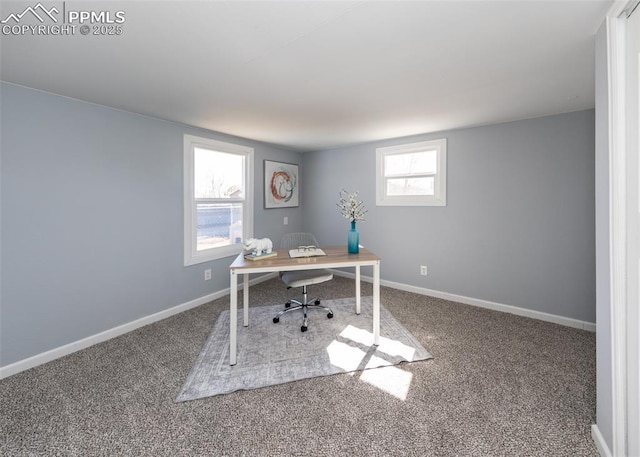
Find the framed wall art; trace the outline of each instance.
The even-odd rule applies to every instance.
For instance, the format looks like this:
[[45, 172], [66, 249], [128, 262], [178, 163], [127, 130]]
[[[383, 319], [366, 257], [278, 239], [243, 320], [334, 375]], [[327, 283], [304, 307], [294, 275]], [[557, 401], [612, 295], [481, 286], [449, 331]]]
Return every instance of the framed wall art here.
[[299, 165], [293, 164], [264, 160], [264, 183], [265, 209], [292, 207], [299, 207]]

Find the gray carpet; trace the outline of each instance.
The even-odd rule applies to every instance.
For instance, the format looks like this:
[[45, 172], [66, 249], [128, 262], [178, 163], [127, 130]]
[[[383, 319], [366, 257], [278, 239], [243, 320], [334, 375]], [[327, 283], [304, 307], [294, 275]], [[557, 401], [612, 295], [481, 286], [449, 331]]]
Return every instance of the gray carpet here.
[[[375, 385], [351, 374], [340, 374], [180, 403], [174, 401], [220, 313], [229, 308], [228, 296], [60, 359], [0, 381], [0, 455], [5, 456], [355, 456], [599, 456], [590, 436], [590, 426], [595, 420], [595, 337], [594, 333], [382, 287], [381, 299], [388, 309], [435, 357], [429, 361], [400, 365], [411, 381], [404, 401]], [[251, 288], [252, 303], [276, 303], [290, 294], [276, 278]], [[337, 277], [333, 281], [313, 286], [313, 293], [327, 299], [354, 296], [353, 281]], [[363, 284], [362, 295], [372, 295], [371, 285]]]
[[[294, 311], [283, 314], [278, 324], [274, 324], [272, 320], [276, 313], [285, 308], [282, 304], [249, 308], [249, 327], [244, 327], [240, 324], [238, 330], [238, 360], [235, 366], [229, 366], [229, 311], [223, 311], [218, 318], [209, 337], [176, 400], [185, 401], [242, 390], [253, 389], [316, 377], [396, 365], [402, 362], [410, 362], [428, 359], [432, 357], [419, 342], [381, 304], [380, 315], [380, 346], [373, 346], [372, 321], [372, 297], [362, 297], [360, 316], [355, 314], [355, 298], [349, 298], [323, 301], [323, 306], [331, 308], [334, 318], [328, 319], [324, 310], [309, 309], [310, 324], [307, 332], [301, 332], [302, 311]], [[406, 392], [404, 386], [393, 377], [397, 370], [381, 370], [376, 373], [366, 373], [365, 379], [375, 378], [401, 399]]]

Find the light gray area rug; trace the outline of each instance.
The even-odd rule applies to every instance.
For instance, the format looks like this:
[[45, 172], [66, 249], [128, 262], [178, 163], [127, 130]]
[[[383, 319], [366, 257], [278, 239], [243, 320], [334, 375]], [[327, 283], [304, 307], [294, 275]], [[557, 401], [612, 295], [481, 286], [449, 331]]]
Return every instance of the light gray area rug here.
[[[323, 301], [323, 305], [332, 308], [335, 318], [328, 319], [325, 312], [318, 310], [310, 310], [308, 332], [301, 332], [302, 311], [295, 311], [284, 314], [276, 325], [271, 319], [284, 305], [262, 306], [249, 309], [249, 327], [242, 327], [242, 309], [238, 311], [238, 357], [236, 366], [229, 366], [229, 311], [223, 311], [217, 320], [209, 337], [201, 351], [175, 402], [183, 402], [236, 391], [252, 389], [316, 377], [383, 367], [388, 367], [402, 363], [428, 359], [433, 357], [404, 326], [398, 322], [384, 306], [380, 307], [380, 319], [381, 337], [379, 346], [373, 346], [372, 323], [372, 297], [362, 297], [361, 315], [355, 315], [355, 298], [348, 298]], [[393, 379], [399, 373], [387, 371], [381, 374], [390, 388], [401, 383]]]

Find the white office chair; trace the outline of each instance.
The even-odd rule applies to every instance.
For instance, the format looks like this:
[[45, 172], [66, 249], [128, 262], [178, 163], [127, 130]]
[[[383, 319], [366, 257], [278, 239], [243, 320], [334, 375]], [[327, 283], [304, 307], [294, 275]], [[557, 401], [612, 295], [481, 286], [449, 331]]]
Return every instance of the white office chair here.
[[[303, 323], [300, 331], [305, 332], [308, 328], [308, 318], [307, 313], [309, 308], [319, 308], [327, 311], [327, 318], [333, 318], [333, 312], [330, 308], [322, 306], [318, 297], [308, 302], [308, 291], [307, 286], [328, 281], [333, 279], [333, 274], [327, 270], [321, 270], [315, 269], [311, 270], [292, 271], [280, 272], [280, 278], [287, 287], [287, 289], [293, 288], [302, 287], [303, 298], [302, 302], [292, 299], [285, 304], [285, 309], [277, 313], [273, 320], [274, 323], [278, 323], [281, 316], [285, 313], [300, 309], [302, 309], [304, 314]], [[300, 246], [318, 246], [318, 242], [312, 233], [288, 233], [283, 236], [280, 245], [281, 248], [297, 248]], [[296, 306], [290, 306], [293, 302]]]

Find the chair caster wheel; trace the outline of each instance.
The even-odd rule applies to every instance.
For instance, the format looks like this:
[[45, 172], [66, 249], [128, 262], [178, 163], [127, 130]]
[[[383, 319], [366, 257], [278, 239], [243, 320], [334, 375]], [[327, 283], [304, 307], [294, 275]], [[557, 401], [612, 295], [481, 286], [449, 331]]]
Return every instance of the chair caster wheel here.
[[291, 302], [287, 302], [286, 304], [285, 302], [285, 308], [290, 308], [291, 306]]
[[301, 332], [306, 332], [308, 328], [306, 327], [308, 326], [301, 326]]
[[335, 317], [334, 316], [332, 312], [330, 312], [327, 314], [327, 318], [331, 319], [331, 318]]
[[321, 301], [319, 299], [315, 301], [314, 304], [316, 305], [320, 305]]
[[273, 323], [277, 323], [279, 322], [279, 318], [278, 317], [274, 317], [273, 319]]

